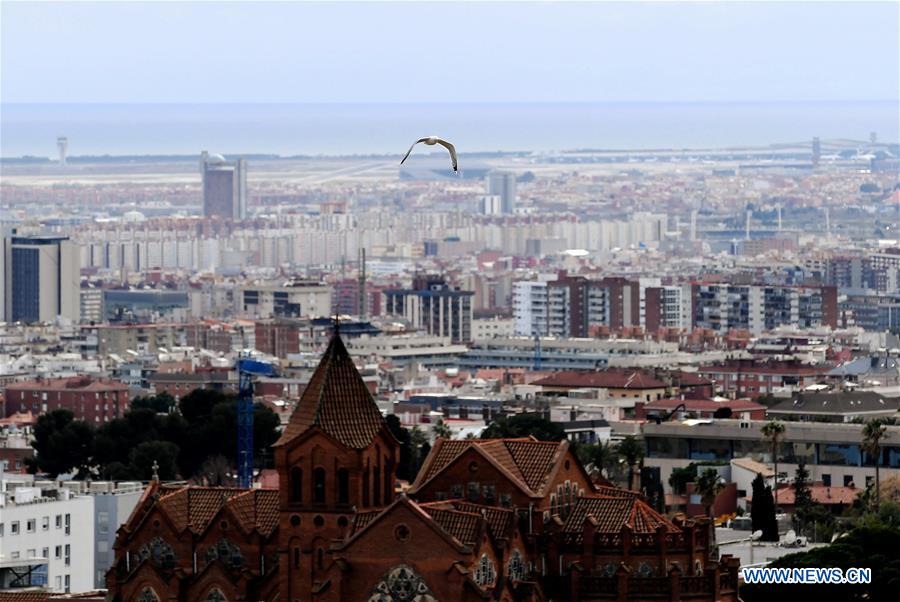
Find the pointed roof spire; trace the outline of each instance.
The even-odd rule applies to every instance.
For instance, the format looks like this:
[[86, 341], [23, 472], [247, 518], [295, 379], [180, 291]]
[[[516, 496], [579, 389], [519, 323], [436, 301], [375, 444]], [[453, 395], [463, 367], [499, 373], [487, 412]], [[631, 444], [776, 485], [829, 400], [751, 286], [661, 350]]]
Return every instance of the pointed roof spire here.
[[283, 433], [275, 445], [280, 446], [287, 444], [315, 425], [346, 446], [355, 449], [366, 449], [384, 425], [384, 420], [367, 387], [352, 360], [339, 334], [335, 332]]

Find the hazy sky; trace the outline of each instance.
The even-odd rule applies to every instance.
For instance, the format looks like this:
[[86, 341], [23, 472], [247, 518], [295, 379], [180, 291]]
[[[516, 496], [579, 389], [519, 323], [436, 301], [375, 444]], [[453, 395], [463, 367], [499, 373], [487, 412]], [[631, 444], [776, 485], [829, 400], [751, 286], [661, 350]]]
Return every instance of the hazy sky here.
[[174, 102], [575, 101], [884, 100], [900, 98], [900, 2], [782, 3], [312, 3], [30, 3], [5, 1], [0, 2], [0, 98], [4, 102]]

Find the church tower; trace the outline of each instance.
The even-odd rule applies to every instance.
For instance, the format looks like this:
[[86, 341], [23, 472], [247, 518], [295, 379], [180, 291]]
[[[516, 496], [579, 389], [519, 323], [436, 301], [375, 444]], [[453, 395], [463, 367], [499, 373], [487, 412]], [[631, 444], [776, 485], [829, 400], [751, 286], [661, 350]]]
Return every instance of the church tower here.
[[301, 397], [300, 401], [282, 435], [275, 445], [275, 460], [280, 482], [279, 511], [279, 561], [280, 601], [285, 602], [308, 601], [330, 585], [323, 579], [332, 561], [329, 549], [332, 540], [344, 538], [356, 510], [361, 512], [381, 509], [393, 502], [395, 473], [399, 458], [399, 443], [390, 431], [339, 335], [335, 334]]

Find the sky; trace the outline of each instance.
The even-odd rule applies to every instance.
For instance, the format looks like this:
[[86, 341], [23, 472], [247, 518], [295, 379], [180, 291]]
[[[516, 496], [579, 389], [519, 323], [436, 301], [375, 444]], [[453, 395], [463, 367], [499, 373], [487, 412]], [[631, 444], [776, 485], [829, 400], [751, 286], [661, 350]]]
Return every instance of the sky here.
[[805, 101], [892, 100], [900, 98], [900, 2], [542, 3], [423, 3], [391, 2], [271, 3], [213, 2], [91, 3], [20, 2], [0, 1], [0, 99], [3, 103], [150, 102], [582, 102]]

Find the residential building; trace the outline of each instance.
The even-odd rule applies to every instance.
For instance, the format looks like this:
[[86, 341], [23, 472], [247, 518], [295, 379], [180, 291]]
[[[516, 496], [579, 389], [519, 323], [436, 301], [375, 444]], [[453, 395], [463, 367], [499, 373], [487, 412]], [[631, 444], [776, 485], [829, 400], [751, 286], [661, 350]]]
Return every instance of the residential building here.
[[5, 482], [0, 498], [0, 591], [41, 586], [53, 592], [83, 592], [95, 589], [95, 552], [94, 507], [92, 497], [75, 495], [64, 489], [55, 492], [54, 497], [44, 496], [41, 487], [23, 486], [7, 488], [10, 483]]
[[791, 398], [768, 408], [767, 415], [776, 419], [826, 422], [844, 422], [867, 421], [873, 418], [897, 418], [900, 410], [900, 400], [887, 398], [873, 391], [850, 390], [846, 391], [800, 391]]
[[442, 277], [430, 276], [420, 276], [414, 280], [412, 289], [388, 289], [384, 291], [386, 303], [384, 315], [405, 318], [414, 328], [422, 329], [430, 335], [450, 338], [453, 343], [468, 342], [472, 340], [472, 302], [473, 292], [460, 290], [448, 284]]
[[711, 283], [695, 283], [691, 289], [692, 327], [709, 329], [717, 331], [744, 330], [756, 335], [786, 324], [807, 328], [822, 326], [838, 327], [837, 291], [835, 287], [813, 287], [746, 285]]
[[6, 402], [6, 417], [18, 412], [29, 411], [36, 415], [62, 409], [71, 410], [77, 420], [82, 420], [95, 424], [101, 424], [123, 416], [127, 410], [130, 402], [128, 388], [125, 384], [115, 381], [97, 379], [85, 376], [62, 379], [47, 379], [10, 383], [3, 389]]
[[[669, 492], [667, 483], [673, 469], [685, 467], [692, 462], [713, 461], [729, 462], [733, 459], [747, 458], [768, 465], [772, 465], [772, 445], [760, 434], [766, 420], [704, 419], [643, 424], [643, 434], [646, 445], [645, 466], [659, 467], [661, 481]], [[860, 448], [863, 424], [854, 424], [784, 421], [785, 430], [778, 452], [779, 481], [783, 482], [793, 476], [800, 460], [805, 461], [812, 481], [820, 481], [829, 486], [848, 486], [851, 482], [862, 488], [873, 479], [875, 472], [874, 463]], [[881, 479], [900, 475], [900, 427], [888, 426], [880, 457]]]
[[280, 318], [307, 318], [326, 317], [331, 315], [332, 297], [332, 288], [318, 281], [295, 280], [280, 284], [248, 284], [239, 286], [235, 292], [236, 314], [253, 319]]
[[698, 370], [698, 374], [713, 381], [716, 390], [727, 396], [755, 398], [761, 395], [774, 395], [788, 396], [793, 392], [822, 382], [829, 371], [827, 367], [800, 363], [796, 361], [763, 361], [736, 359], [712, 365], [701, 366]]

